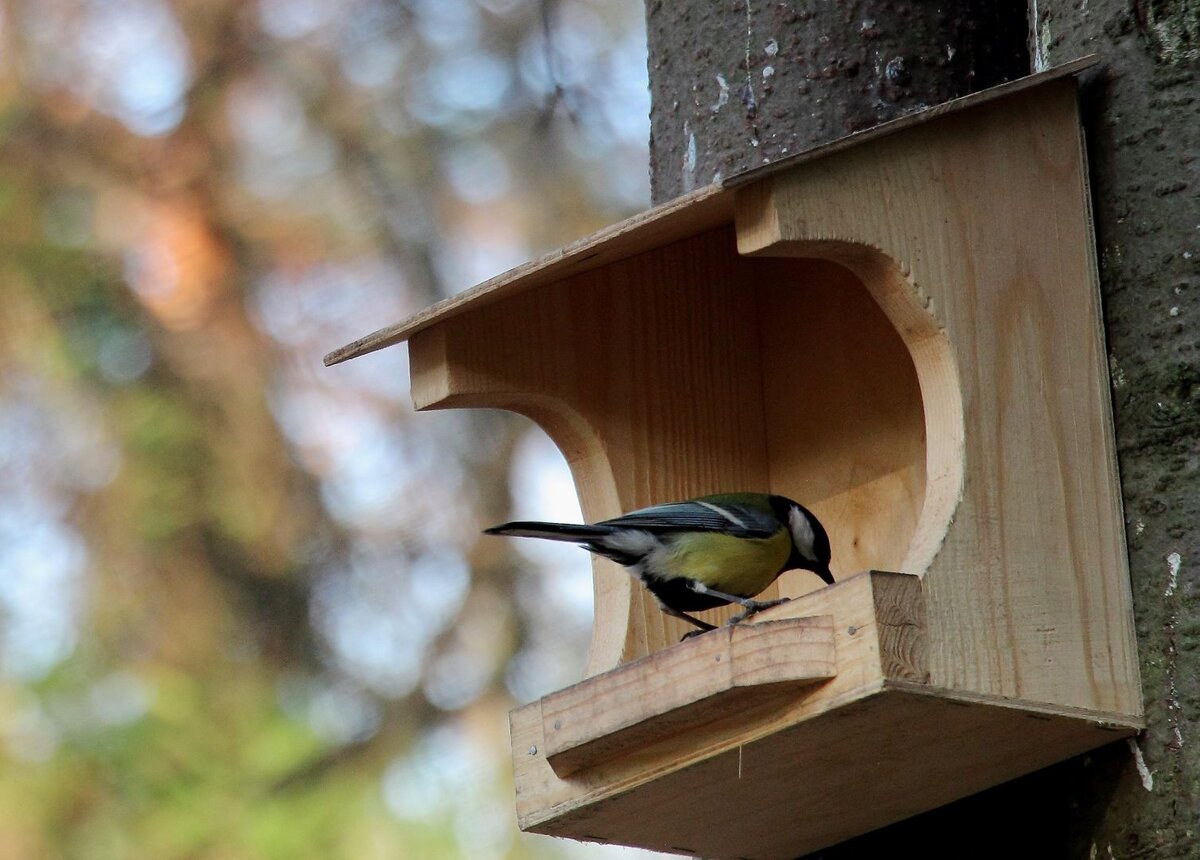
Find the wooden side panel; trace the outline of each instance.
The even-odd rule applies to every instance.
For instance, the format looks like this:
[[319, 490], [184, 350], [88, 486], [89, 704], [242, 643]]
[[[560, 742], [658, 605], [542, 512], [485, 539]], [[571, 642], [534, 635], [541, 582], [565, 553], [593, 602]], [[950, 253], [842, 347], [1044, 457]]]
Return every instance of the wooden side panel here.
[[[591, 522], [654, 503], [709, 493], [768, 488], [755, 292], [749, 279], [752, 269], [737, 257], [732, 229], [727, 227], [566, 279], [556, 289], [521, 293], [482, 310], [466, 312], [412, 338], [413, 393], [419, 408], [490, 405], [528, 414], [552, 436], [573, 470], [585, 517]], [[662, 613], [651, 597], [614, 563], [596, 561], [596, 629], [587, 670], [590, 675], [673, 644], [691, 627]], [[719, 621], [732, 613], [720, 609], [708, 617]]]
[[[781, 492], [811, 506], [830, 532], [836, 578], [867, 568], [902, 568], [925, 497], [925, 421], [914, 364], [899, 335], [851, 270], [821, 260], [756, 260], [737, 257], [732, 230], [724, 229], [572, 278], [554, 290], [516, 295], [479, 312], [464, 313], [412, 337], [413, 396], [419, 407], [492, 406], [515, 410], [533, 417], [553, 437], [572, 467], [587, 519], [596, 520], [652, 503], [713, 492], [752, 490]], [[596, 623], [588, 676], [672, 645], [689, 628], [661, 614], [655, 602], [616, 565], [596, 562]], [[797, 596], [822, 585], [812, 573], [794, 570], [762, 594]], [[708, 612], [707, 619], [720, 624], [733, 610]]]
[[[961, 397], [963, 483], [961, 503], [935, 535], [936, 522], [922, 522], [914, 542], [941, 548], [926, 574], [933, 683], [951, 688], [1138, 715], [1141, 703], [1096, 283], [1074, 85], [1067, 80], [831, 157], [815, 168], [778, 176], [738, 199], [739, 245], [744, 252], [837, 258], [860, 274], [911, 345], [931, 430], [928, 494], [940, 494], [937, 461], [953, 443], [950, 433], [937, 430], [947, 397]], [[857, 265], [872, 254], [889, 258], [903, 275], [909, 311], [890, 288]], [[913, 313], [922, 308], [943, 328], [939, 335], [908, 331]], [[950, 363], [922, 352], [940, 336], [953, 352]], [[956, 372], [953, 390], [930, 382]]]

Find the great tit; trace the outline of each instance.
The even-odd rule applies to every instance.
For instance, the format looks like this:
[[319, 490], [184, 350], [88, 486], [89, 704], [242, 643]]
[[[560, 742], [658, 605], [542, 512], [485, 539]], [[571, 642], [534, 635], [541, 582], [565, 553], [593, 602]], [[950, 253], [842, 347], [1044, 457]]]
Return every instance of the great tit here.
[[826, 531], [811, 512], [790, 498], [762, 493], [716, 494], [643, 508], [590, 526], [544, 522], [513, 522], [486, 529], [485, 534], [541, 538], [574, 543], [625, 566], [650, 590], [665, 613], [691, 623], [704, 632], [715, 627], [688, 614], [737, 602], [745, 611], [729, 621], [734, 624], [784, 600], [760, 602], [753, 599], [785, 571], [798, 568], [813, 571], [830, 585], [834, 582], [829, 566], [832, 551]]

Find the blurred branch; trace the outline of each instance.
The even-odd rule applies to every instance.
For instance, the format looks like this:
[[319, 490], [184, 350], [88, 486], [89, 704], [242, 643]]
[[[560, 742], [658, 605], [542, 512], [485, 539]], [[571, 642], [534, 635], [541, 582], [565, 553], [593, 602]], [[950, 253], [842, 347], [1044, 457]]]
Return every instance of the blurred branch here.
[[547, 75], [553, 86], [537, 117], [535, 128], [539, 134], [544, 134], [551, 126], [558, 104], [564, 104], [568, 118], [573, 122], [577, 122], [577, 118], [564, 101], [565, 91], [562, 82], [555, 48], [554, 19], [559, 7], [559, 0], [538, 0], [539, 16], [543, 39], [542, 46]]

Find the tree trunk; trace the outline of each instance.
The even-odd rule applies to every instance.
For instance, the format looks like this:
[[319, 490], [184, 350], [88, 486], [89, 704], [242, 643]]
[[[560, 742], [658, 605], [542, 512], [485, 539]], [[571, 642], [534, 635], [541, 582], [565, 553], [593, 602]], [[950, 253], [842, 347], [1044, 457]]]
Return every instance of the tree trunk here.
[[703, 0], [647, 0], [647, 19], [651, 97], [651, 179], [653, 200], [658, 202], [918, 109], [1027, 74], [1026, 20], [1009, 5], [963, 0], [936, 4], [887, 0], [811, 3], [754, 1], [714, 3]]
[[[921, 856], [1156, 857], [1200, 857], [1200, 718], [1200, 675], [1194, 664], [1200, 639], [1200, 263], [1200, 91], [1200, 5], [1190, 0], [1031, 0], [1033, 63], [1039, 68], [1098, 52], [1104, 67], [1085, 82], [1083, 90], [1120, 463], [1149, 730], [1135, 742], [1115, 745], [822, 852], [821, 857], [845, 858], [921, 852]], [[906, 112], [1029, 72], [1018, 40], [1029, 28], [1015, 5], [958, 3], [709, 3], [648, 1], [652, 189], [656, 202]]]
[[1131, 570], [1148, 729], [1135, 746], [1116, 746], [1094, 756], [1092, 769], [1077, 761], [1062, 767], [1071, 792], [1060, 801], [1063, 812], [1075, 807], [1082, 811], [1070, 830], [1072, 856], [1200, 857], [1200, 675], [1195, 658], [1200, 636], [1200, 274], [1200, 4], [1187, 0], [1092, 0], [1081, 4], [1064, 0], [1033, 1], [1033, 54], [1051, 65], [1088, 53], [1100, 54], [1104, 68], [1084, 89], [1084, 105]]

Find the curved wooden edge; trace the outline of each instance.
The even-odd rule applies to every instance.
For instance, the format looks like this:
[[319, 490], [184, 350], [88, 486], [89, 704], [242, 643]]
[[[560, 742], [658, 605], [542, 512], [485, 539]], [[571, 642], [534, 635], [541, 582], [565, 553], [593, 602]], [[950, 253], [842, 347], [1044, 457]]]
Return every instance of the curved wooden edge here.
[[[1112, 467], [1106, 371], [1097, 295], [1076, 82], [1063, 77], [1037, 89], [855, 148], [803, 169], [772, 176], [737, 193], [739, 249], [750, 254], [836, 254], [839, 242], [894, 260], [892, 273], [862, 275], [909, 344], [919, 375], [928, 431], [927, 504], [903, 569], [923, 572], [930, 597], [935, 684], [1125, 714], [1141, 708], [1117, 475]], [[922, 312], [936, 321], [938, 334], [908, 322]]]
[[919, 381], [926, 434], [925, 493], [921, 511], [901, 569], [920, 575], [931, 565], [945, 539], [962, 498], [965, 475], [965, 436], [962, 395], [955, 353], [943, 327], [932, 312], [930, 298], [913, 279], [905, 261], [894, 259], [882, 250], [861, 242], [815, 238], [807, 241], [790, 238], [781, 223], [769, 181], [738, 194], [735, 205], [739, 252], [745, 255], [821, 259], [834, 261], [853, 272], [885, 313], [907, 348]]

